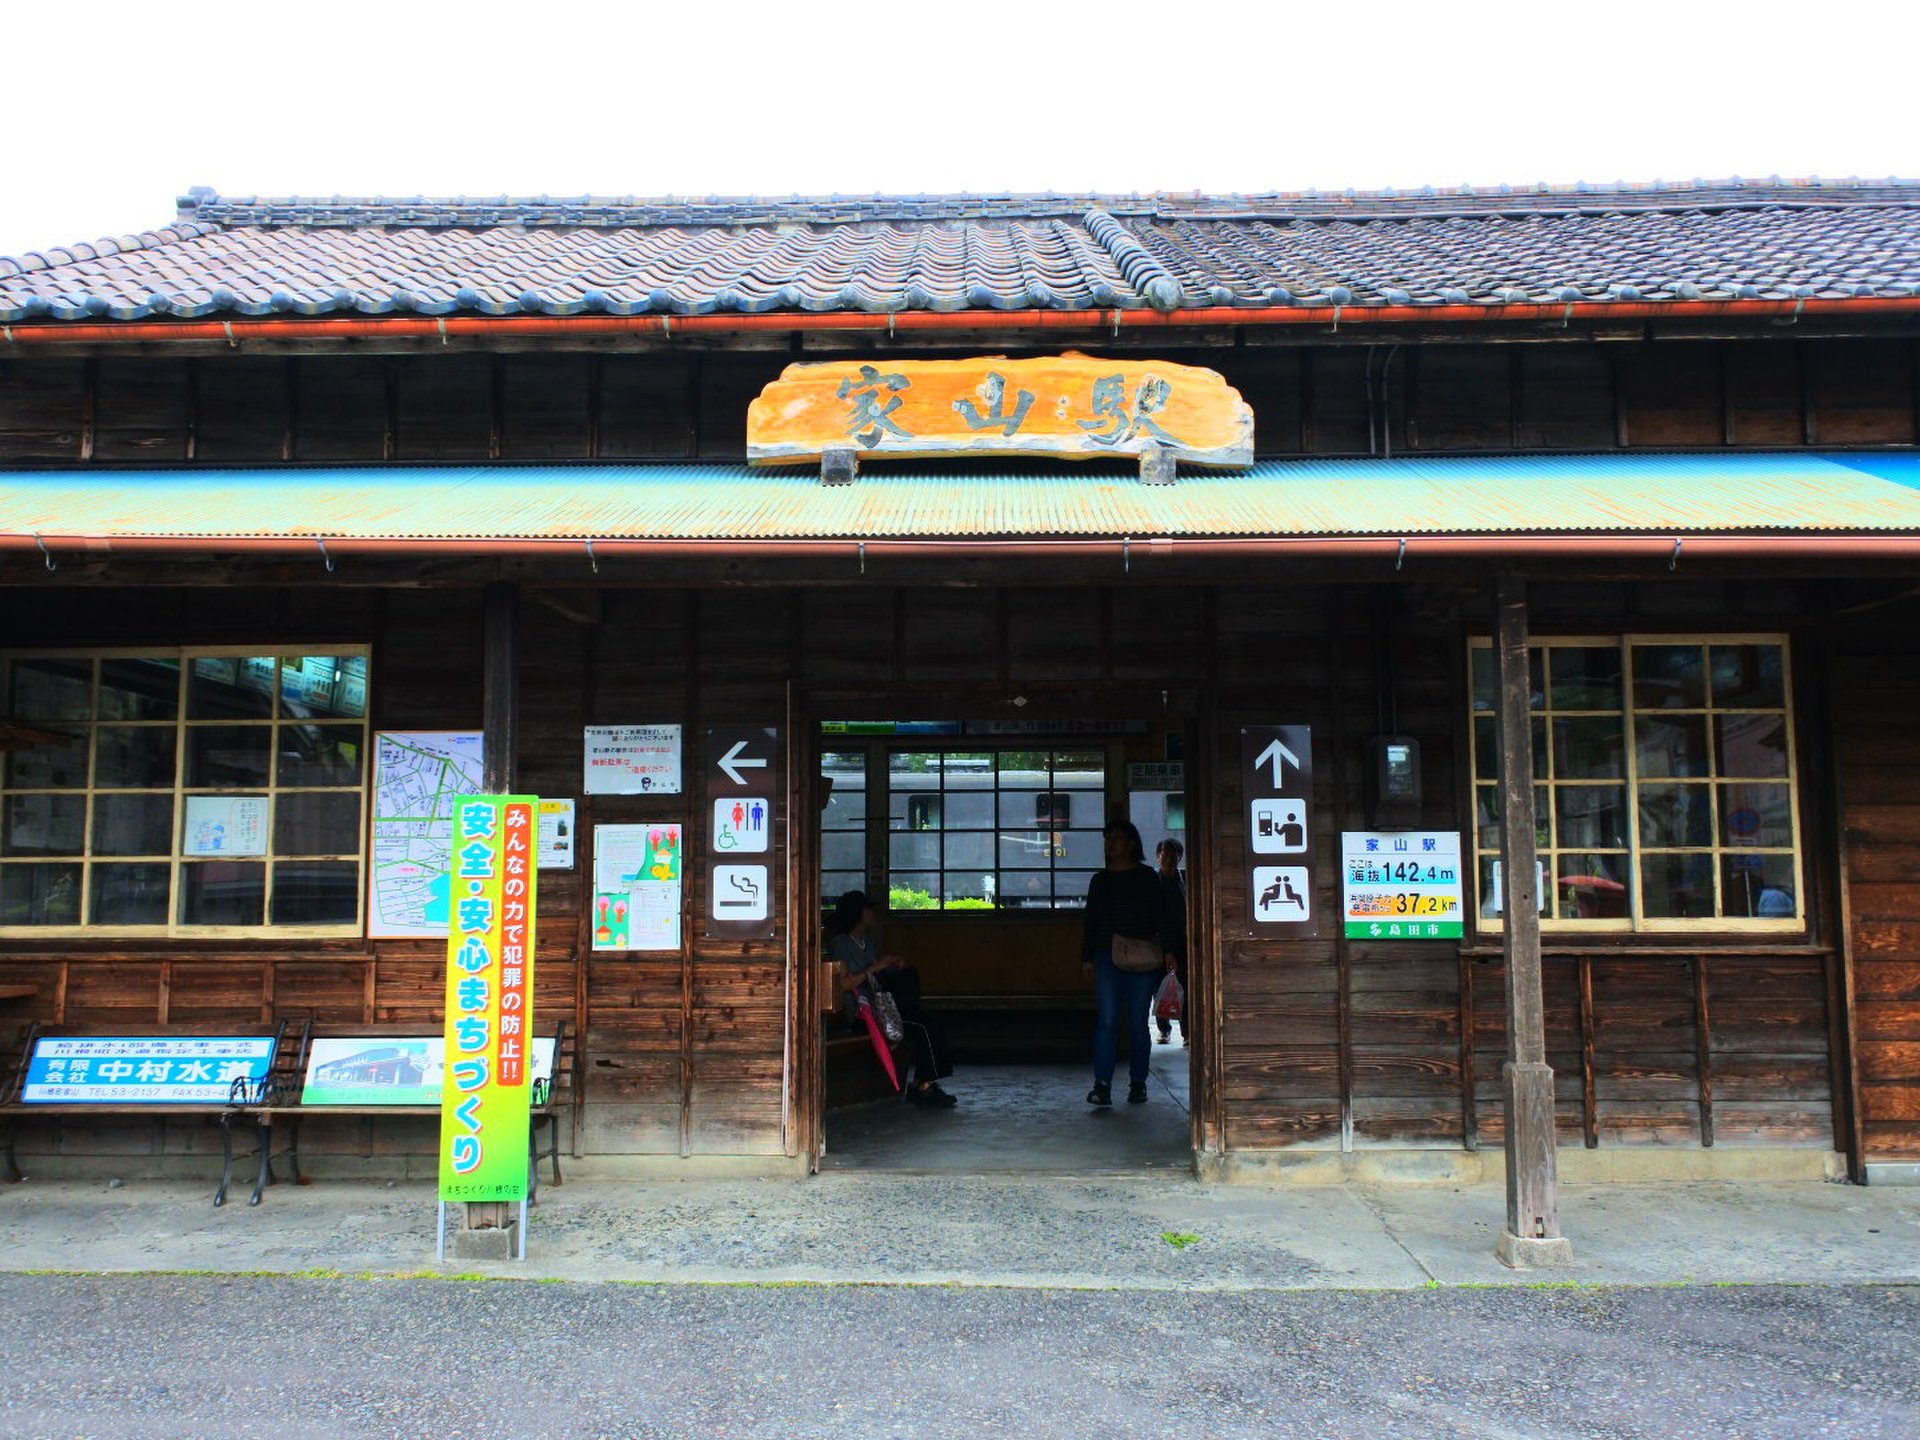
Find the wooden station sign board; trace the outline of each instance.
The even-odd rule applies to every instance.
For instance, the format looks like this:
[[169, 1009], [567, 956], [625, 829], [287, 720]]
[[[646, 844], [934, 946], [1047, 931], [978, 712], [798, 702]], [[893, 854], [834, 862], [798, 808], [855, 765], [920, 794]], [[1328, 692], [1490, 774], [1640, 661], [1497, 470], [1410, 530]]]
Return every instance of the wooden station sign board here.
[[1068, 351], [1060, 356], [1017, 359], [998, 357], [931, 361], [893, 360], [791, 364], [750, 404], [746, 445], [750, 465], [767, 466], [819, 462], [827, 450], [850, 449], [863, 456], [950, 458], [985, 455], [1065, 458], [1136, 457], [1153, 444], [1184, 466], [1241, 469], [1253, 462], [1253, 411], [1219, 373], [1208, 369], [1160, 361], [1103, 359]]

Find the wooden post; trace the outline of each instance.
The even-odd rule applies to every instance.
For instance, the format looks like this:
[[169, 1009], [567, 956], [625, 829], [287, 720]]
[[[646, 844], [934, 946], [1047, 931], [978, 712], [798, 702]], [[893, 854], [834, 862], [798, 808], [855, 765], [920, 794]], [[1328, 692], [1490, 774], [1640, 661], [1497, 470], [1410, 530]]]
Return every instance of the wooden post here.
[[1570, 1264], [1571, 1244], [1560, 1235], [1557, 1208], [1557, 1167], [1553, 1071], [1546, 1061], [1532, 747], [1527, 603], [1524, 581], [1502, 575], [1496, 589], [1495, 646], [1498, 670], [1499, 784], [1502, 805], [1503, 951], [1506, 973], [1508, 1058], [1503, 1067], [1507, 1218], [1495, 1252], [1502, 1262], [1517, 1269]]
[[[488, 794], [515, 793], [518, 717], [519, 587], [509, 582], [491, 582], [483, 590], [483, 787]], [[467, 1230], [508, 1230], [512, 1222], [509, 1202], [467, 1202], [465, 1224]]]

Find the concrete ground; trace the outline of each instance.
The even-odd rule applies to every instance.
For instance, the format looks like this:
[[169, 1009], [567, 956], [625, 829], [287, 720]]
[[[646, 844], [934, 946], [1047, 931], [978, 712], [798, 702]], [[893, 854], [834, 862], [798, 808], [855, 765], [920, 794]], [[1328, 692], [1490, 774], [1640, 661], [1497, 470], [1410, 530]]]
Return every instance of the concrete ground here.
[[393, 1436], [738, 1437], [743, 1440], [1142, 1436], [1158, 1440], [1346, 1440], [1808, 1440], [1909, 1440], [1920, 1431], [1920, 1290], [1890, 1287], [1841, 1287], [1116, 1294], [1000, 1289], [459, 1284], [240, 1276], [0, 1276], [0, 1432], [10, 1437], [273, 1437], [284, 1440], [348, 1440]]
[[1189, 1105], [1189, 1052], [1180, 1046], [1177, 1034], [1172, 1045], [1155, 1045], [1147, 1105], [1127, 1105], [1125, 1061], [1117, 1076], [1114, 1106], [1095, 1110], [1084, 1103], [1092, 1078], [1088, 1066], [970, 1066], [942, 1084], [960, 1101], [951, 1111], [924, 1110], [894, 1098], [831, 1110], [827, 1117], [827, 1149], [822, 1168], [973, 1173], [991, 1172], [1130, 1173], [1153, 1170], [1187, 1171], [1192, 1163]]
[[[545, 1187], [532, 1214], [528, 1260], [451, 1258], [444, 1271], [577, 1280], [945, 1284], [1145, 1290], [1388, 1289], [1565, 1281], [1630, 1284], [1920, 1282], [1920, 1190], [1820, 1184], [1581, 1185], [1563, 1188], [1562, 1220], [1577, 1257], [1568, 1272], [1509, 1272], [1492, 1257], [1505, 1199], [1496, 1186], [1211, 1187], [1170, 1171], [1132, 1175], [978, 1175], [849, 1170], [796, 1179], [644, 1181], [594, 1175], [584, 1166], [561, 1187]], [[262, 1207], [210, 1207], [208, 1185], [172, 1181], [29, 1181], [0, 1188], [0, 1270], [400, 1273], [433, 1270], [435, 1199], [430, 1182], [332, 1181], [270, 1187]]]

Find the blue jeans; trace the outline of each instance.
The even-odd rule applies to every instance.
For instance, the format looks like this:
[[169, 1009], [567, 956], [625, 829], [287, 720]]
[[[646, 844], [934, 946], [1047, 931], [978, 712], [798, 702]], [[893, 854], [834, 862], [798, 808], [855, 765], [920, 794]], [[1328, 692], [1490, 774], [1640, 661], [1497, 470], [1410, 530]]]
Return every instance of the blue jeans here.
[[1148, 1076], [1151, 1051], [1150, 1015], [1153, 999], [1165, 972], [1159, 971], [1140, 973], [1120, 971], [1104, 953], [1095, 960], [1096, 1026], [1094, 1040], [1094, 1073], [1097, 1084], [1111, 1085], [1116, 1062], [1118, 1028], [1124, 1019], [1129, 1040], [1129, 1073], [1131, 1084], [1144, 1084]]

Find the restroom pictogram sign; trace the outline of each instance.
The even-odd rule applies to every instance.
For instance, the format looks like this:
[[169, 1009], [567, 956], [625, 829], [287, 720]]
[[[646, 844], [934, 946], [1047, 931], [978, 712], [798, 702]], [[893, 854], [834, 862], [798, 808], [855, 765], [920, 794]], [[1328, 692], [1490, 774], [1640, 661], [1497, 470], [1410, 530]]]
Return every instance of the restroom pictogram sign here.
[[1316, 845], [1312, 832], [1312, 734], [1306, 724], [1242, 727], [1242, 789], [1247, 835], [1244, 871], [1248, 892], [1249, 934], [1274, 938], [1309, 938], [1319, 934], [1314, 881]]

